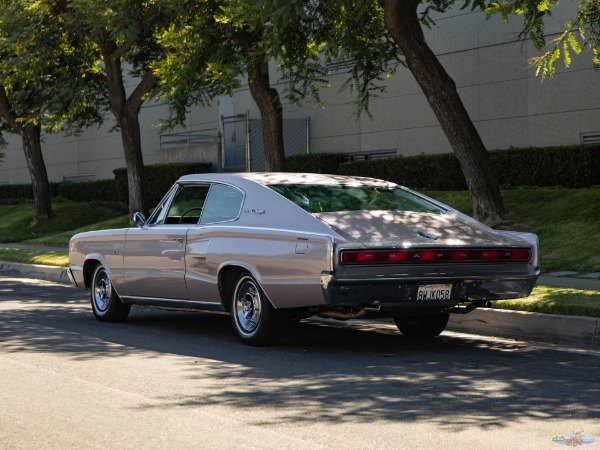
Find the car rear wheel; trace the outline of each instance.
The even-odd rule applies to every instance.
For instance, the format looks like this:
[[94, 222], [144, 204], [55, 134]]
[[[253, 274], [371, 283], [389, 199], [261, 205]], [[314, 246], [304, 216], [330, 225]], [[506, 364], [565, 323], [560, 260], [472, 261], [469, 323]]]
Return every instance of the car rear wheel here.
[[122, 302], [114, 289], [107, 270], [102, 265], [98, 265], [93, 274], [91, 288], [91, 303], [94, 315], [98, 320], [108, 322], [116, 322], [125, 320], [129, 314], [131, 306]]
[[450, 315], [446, 313], [438, 313], [424, 316], [412, 317], [395, 317], [394, 322], [403, 335], [410, 338], [431, 338], [439, 335], [445, 328]]
[[272, 306], [257, 282], [249, 273], [244, 272], [237, 279], [231, 300], [230, 310], [233, 327], [238, 336], [244, 344], [257, 346], [268, 345], [276, 343], [281, 335], [283, 328], [283, 319], [277, 310]]

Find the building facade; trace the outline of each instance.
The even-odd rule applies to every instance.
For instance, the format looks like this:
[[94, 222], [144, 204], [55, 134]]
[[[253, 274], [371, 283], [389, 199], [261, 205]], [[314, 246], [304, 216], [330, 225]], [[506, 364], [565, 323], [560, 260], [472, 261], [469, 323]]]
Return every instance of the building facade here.
[[[460, 95], [488, 150], [515, 147], [573, 145], [600, 139], [600, 73], [593, 69], [589, 55], [573, 56], [571, 68], [566, 69], [558, 62], [555, 76], [542, 82], [528, 62], [540, 53], [531, 44], [517, 41], [516, 36], [522, 24], [518, 16], [505, 23], [498, 17], [487, 18], [484, 13], [455, 9], [435, 18], [438, 26], [426, 31], [427, 40], [456, 84]], [[386, 91], [370, 103], [371, 118], [366, 113], [356, 118], [356, 108], [351, 92], [338, 90], [348, 75], [342, 69], [331, 77], [332, 87], [321, 93], [325, 108], [320, 108], [308, 99], [302, 107], [285, 105], [284, 116], [291, 124], [285, 146], [291, 153], [314, 152], [334, 152], [362, 157], [367, 156], [413, 155], [450, 152], [451, 148], [417, 83], [407, 69], [401, 67], [386, 83]], [[140, 116], [145, 164], [186, 161], [211, 161], [217, 170], [229, 169], [260, 170], [261, 165], [253, 160], [260, 134], [255, 126], [260, 116], [247, 88], [240, 88], [230, 96], [216, 99], [210, 107], [193, 107], [187, 118], [186, 126], [171, 133], [159, 135], [157, 124], [169, 113], [164, 105], [150, 103], [143, 108]], [[125, 166], [120, 134], [109, 131], [113, 124], [109, 117], [105, 126], [89, 129], [79, 136], [46, 135], [42, 147], [50, 180], [79, 179], [111, 179], [113, 169]], [[0, 166], [0, 183], [28, 183], [30, 180], [19, 137], [6, 135], [9, 145]], [[562, 3], [545, 26], [550, 39], [563, 29], [563, 24], [575, 14], [577, 1], [570, 0]]]

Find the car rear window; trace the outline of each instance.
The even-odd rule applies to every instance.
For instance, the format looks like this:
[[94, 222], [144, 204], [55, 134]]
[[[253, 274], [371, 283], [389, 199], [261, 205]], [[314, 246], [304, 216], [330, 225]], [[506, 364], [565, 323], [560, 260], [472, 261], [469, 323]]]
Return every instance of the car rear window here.
[[433, 203], [399, 187], [386, 187], [362, 185], [358, 186], [352, 185], [297, 184], [276, 184], [269, 187], [302, 208], [311, 213], [347, 211], [367, 211], [380, 210], [418, 212], [442, 213], [446, 211]]

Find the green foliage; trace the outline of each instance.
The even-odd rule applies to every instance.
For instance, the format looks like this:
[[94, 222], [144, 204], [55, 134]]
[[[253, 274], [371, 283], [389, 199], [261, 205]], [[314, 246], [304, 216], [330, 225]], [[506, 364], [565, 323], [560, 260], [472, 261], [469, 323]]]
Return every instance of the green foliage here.
[[88, 92], [96, 87], [85, 78], [97, 70], [98, 60], [91, 55], [85, 42], [79, 42], [67, 32], [59, 13], [60, 5], [50, 1], [20, 0], [14, 1], [2, 0], [0, 6], [0, 89], [5, 108], [1, 109], [5, 129], [12, 132], [27, 125], [41, 125], [47, 133], [68, 130], [75, 132], [93, 123], [102, 121], [101, 112], [87, 98]]
[[[581, 146], [497, 150], [490, 152], [490, 159], [498, 175], [500, 184], [506, 186], [556, 186], [570, 188], [576, 188], [600, 185], [600, 146], [585, 145]], [[466, 189], [466, 183], [457, 159], [453, 153], [346, 162], [336, 167], [343, 159], [338, 155], [304, 155], [287, 158], [288, 170], [327, 173], [338, 173], [346, 175], [365, 176], [384, 179], [414, 188], [444, 190], [459, 190]]]
[[[600, 69], [600, 0], [578, 0], [578, 8], [572, 20], [566, 22], [564, 31], [550, 41], [550, 48], [541, 55], [530, 60], [531, 65], [536, 67], [536, 74], [544, 79], [553, 76], [555, 72], [555, 63], [561, 59], [567, 69], [572, 63], [572, 54], [579, 55], [585, 50], [589, 50], [595, 67]], [[490, 3], [484, 0], [467, 0], [464, 6], [471, 5], [473, 9], [478, 8], [485, 11], [488, 15], [499, 14], [505, 22], [513, 15], [523, 16], [523, 28], [519, 35], [519, 39], [530, 39], [539, 51], [546, 47], [546, 37], [544, 33], [545, 20], [551, 15], [551, 9], [559, 4], [559, 0], [497, 0]]]
[[[31, 184], [20, 184], [16, 185], [0, 185], [0, 204], [16, 204], [29, 202], [33, 200], [33, 193]], [[51, 193], [52, 197], [58, 197], [59, 183], [50, 183]]]
[[46, 265], [64, 267], [68, 267], [69, 263], [69, 258], [66, 252], [62, 253], [60, 252], [41, 250], [34, 250], [10, 248], [3, 248], [0, 243], [0, 261], [14, 262], [21, 263]]
[[[0, 215], [4, 218], [0, 223], [0, 242], [18, 242], [64, 232], [120, 216], [122, 211], [104, 203], [94, 202], [75, 203], [70, 201], [57, 199], [53, 204], [54, 215], [49, 220], [42, 222], [31, 228], [27, 225], [31, 222], [32, 212], [29, 204], [9, 205], [0, 205]], [[36, 244], [43, 244], [39, 240]]]
[[441, 190], [459, 190], [466, 189], [466, 184], [457, 160], [454, 154], [440, 154], [436, 155], [401, 157], [379, 160], [352, 161], [342, 164], [339, 169], [339, 174], [358, 176], [364, 176], [388, 180], [405, 186]]
[[530, 297], [522, 299], [508, 300], [497, 301], [493, 302], [493, 308], [554, 314], [570, 315], [592, 317], [600, 317], [600, 292], [592, 290], [584, 290], [564, 288], [557, 288], [542, 286], [536, 286], [533, 291]]
[[339, 154], [317, 153], [312, 153], [308, 154], [296, 155], [285, 158], [285, 170], [289, 172], [304, 173], [338, 174], [338, 169], [341, 164], [346, 161], [346, 156]]
[[512, 186], [555, 186], [569, 188], [579, 188], [600, 185], [600, 146], [590, 145], [578, 146], [555, 147], [545, 148], [530, 148], [515, 150], [494, 151], [490, 153], [491, 159], [499, 178], [501, 185]]
[[59, 195], [63, 198], [77, 202], [81, 202], [97, 200], [100, 201], [113, 200], [117, 198], [114, 180], [97, 180], [99, 181], [85, 182], [63, 182], [59, 184]]
[[[121, 168], [114, 171], [115, 176], [114, 180], [100, 180], [89, 182], [71, 182], [51, 183], [52, 196], [79, 202], [99, 201], [126, 204], [128, 200], [127, 168]], [[175, 181], [181, 176], [194, 173], [206, 173], [212, 171], [212, 165], [208, 163], [176, 163], [172, 164], [160, 164], [146, 166], [147, 188], [151, 205], [156, 205], [162, 198]], [[31, 201], [33, 197], [31, 184], [21, 185], [0, 185], [0, 204], [16, 204]]]
[[[153, 206], [157, 205], [176, 180], [182, 176], [195, 173], [205, 173], [213, 171], [211, 163], [177, 163], [175, 164], [158, 164], [145, 166], [146, 174], [148, 203]], [[121, 168], [113, 171], [115, 175], [114, 181], [115, 185], [116, 199], [123, 202], [127, 202], [128, 198], [127, 181], [127, 169]]]
[[368, 114], [369, 100], [384, 91], [383, 81], [394, 73], [401, 58], [399, 51], [383, 25], [383, 10], [378, 1], [334, 0], [323, 1], [301, 0], [287, 2], [287, 7], [272, 8], [268, 12], [269, 20], [275, 25], [272, 29], [272, 51], [286, 84], [285, 92], [290, 102], [298, 104], [309, 95], [321, 105], [320, 90], [330, 86], [328, 78], [331, 74], [331, 66], [341, 67], [349, 74], [346, 80], [342, 85], [342, 89], [349, 89], [356, 97], [357, 113], [364, 111]]
[[[155, 93], [155, 97], [169, 105], [170, 116], [162, 120], [162, 127], [171, 128], [184, 123], [189, 107], [193, 105], [206, 105], [216, 96], [229, 93], [240, 85], [240, 77], [247, 74], [249, 63], [236, 40], [236, 34], [239, 30], [248, 29], [248, 25], [241, 22], [241, 9], [238, 1], [212, 0], [214, 1], [194, 0], [178, 1], [174, 0], [169, 3], [174, 12], [172, 21], [157, 31], [158, 43], [169, 50], [160, 59], [153, 62], [151, 66], [159, 78], [159, 91]], [[244, 9], [244, 15], [251, 15], [252, 9]]]

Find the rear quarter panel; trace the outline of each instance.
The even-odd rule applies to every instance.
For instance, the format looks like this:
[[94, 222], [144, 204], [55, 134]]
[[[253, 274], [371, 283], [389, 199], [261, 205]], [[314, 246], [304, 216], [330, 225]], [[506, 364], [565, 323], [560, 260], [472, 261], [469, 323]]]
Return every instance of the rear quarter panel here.
[[332, 270], [332, 253], [333, 243], [331, 236], [304, 232], [254, 228], [214, 226], [207, 229], [191, 230], [189, 234], [186, 258], [186, 282], [191, 299], [219, 302], [218, 278], [221, 270], [233, 266], [243, 268], [251, 273], [258, 281], [275, 308], [287, 308], [320, 305], [324, 303], [320, 282], [322, 272]]

